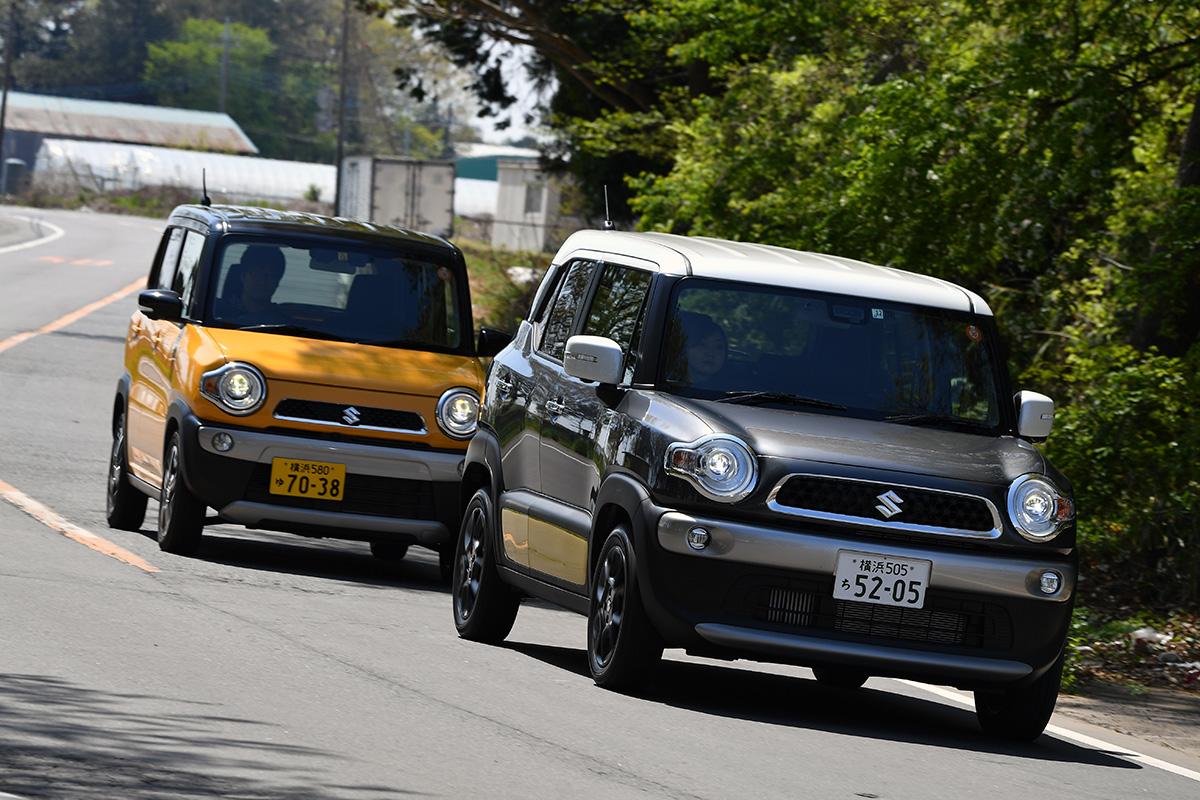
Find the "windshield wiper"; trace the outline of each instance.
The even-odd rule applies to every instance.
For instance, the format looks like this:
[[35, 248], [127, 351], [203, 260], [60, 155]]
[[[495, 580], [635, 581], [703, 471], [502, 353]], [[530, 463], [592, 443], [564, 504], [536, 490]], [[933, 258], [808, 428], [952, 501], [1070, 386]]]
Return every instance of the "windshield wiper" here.
[[989, 430], [992, 426], [985, 423], [952, 415], [940, 413], [900, 413], [884, 416], [884, 421], [918, 426], [943, 424], [969, 428], [975, 430]]
[[288, 323], [268, 323], [266, 324], [259, 324], [240, 326], [236, 330], [258, 332], [264, 332], [331, 340], [339, 340], [343, 338], [325, 331]]
[[807, 407], [840, 410], [845, 410], [847, 406], [815, 398], [806, 397], [794, 394], [780, 392], [758, 391], [736, 391], [724, 393], [722, 397], [718, 398], [715, 402], [726, 402], [739, 404], [756, 405], [775, 402]]

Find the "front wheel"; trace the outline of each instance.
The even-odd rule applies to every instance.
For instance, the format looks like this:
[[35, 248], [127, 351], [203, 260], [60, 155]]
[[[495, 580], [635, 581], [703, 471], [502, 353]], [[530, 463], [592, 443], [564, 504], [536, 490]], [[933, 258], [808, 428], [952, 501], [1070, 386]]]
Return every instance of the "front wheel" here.
[[496, 568], [495, 540], [495, 519], [490, 494], [482, 487], [474, 494], [465, 510], [453, 554], [451, 586], [455, 624], [459, 635], [465, 639], [494, 644], [503, 641], [511, 630], [519, 608], [520, 598], [509, 586], [503, 583]]
[[166, 448], [158, 517], [157, 540], [161, 550], [181, 555], [188, 555], [196, 550], [200, 542], [204, 524], [206, 505], [187, 488], [181, 473], [182, 448], [180, 435], [177, 430], [172, 435]]
[[590, 672], [597, 685], [616, 691], [629, 691], [641, 684], [662, 658], [663, 644], [649, 619], [642, 603], [632, 558], [633, 548], [627, 531], [623, 525], [617, 525], [609, 535], [602, 548], [591, 583], [587, 654]]
[[983, 730], [988, 734], [1009, 740], [1032, 741], [1042, 734], [1055, 708], [1060, 686], [1065, 655], [1060, 655], [1054, 666], [1032, 683], [1022, 687], [995, 692], [975, 691], [975, 700], [977, 717]]
[[149, 497], [129, 484], [127, 459], [125, 414], [122, 410], [118, 415], [114, 425], [113, 440], [108, 473], [106, 499], [106, 518], [109, 526], [116, 529], [135, 531], [139, 531], [144, 520]]

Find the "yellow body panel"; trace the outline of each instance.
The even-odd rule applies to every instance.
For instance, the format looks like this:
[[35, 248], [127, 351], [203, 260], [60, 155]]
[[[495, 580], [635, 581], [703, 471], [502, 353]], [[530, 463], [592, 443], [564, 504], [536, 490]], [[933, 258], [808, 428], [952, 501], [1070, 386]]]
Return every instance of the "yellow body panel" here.
[[[465, 450], [468, 442], [446, 436], [436, 422], [436, 406], [441, 393], [453, 387], [467, 387], [483, 395], [484, 375], [477, 358], [470, 356], [319, 340], [261, 332], [241, 331], [149, 320], [139, 311], [132, 316], [126, 351], [126, 367], [132, 379], [129, 413], [129, 464], [134, 474], [155, 486], [160, 483], [167, 411], [172, 402], [182, 400], [200, 420], [249, 428], [282, 428], [319, 433], [331, 433], [329, 425], [275, 419], [274, 408], [281, 400], [294, 399], [418, 412], [425, 423], [425, 434], [409, 434], [342, 427], [335, 428], [339, 434], [386, 441], [419, 443], [440, 450]], [[267, 399], [259, 410], [247, 416], [231, 415], [199, 392], [201, 375], [231, 361], [253, 364], [267, 380]]]

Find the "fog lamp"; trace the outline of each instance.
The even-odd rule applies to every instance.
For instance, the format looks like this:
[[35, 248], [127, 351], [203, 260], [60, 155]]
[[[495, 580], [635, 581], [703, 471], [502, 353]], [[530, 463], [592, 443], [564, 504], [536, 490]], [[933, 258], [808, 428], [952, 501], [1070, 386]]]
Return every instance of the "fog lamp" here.
[[1041, 574], [1039, 584], [1041, 592], [1047, 595], [1053, 595], [1057, 593], [1061, 586], [1061, 577], [1056, 573], [1052, 571], [1046, 571]]
[[686, 535], [686, 539], [689, 547], [694, 550], [699, 551], [706, 549], [709, 545], [711, 541], [711, 536], [706, 529], [699, 527], [694, 527], [689, 530]]
[[234, 442], [233, 436], [226, 432], [218, 432], [213, 436], [212, 443], [214, 448], [220, 452], [227, 452], [232, 449]]

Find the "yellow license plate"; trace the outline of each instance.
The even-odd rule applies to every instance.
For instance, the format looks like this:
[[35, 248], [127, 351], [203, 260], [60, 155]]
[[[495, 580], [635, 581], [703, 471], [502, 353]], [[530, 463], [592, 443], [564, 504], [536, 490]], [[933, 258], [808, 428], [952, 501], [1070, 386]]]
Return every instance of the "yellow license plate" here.
[[340, 501], [344, 499], [346, 479], [346, 470], [343, 464], [283, 458], [273, 458], [269, 490], [271, 494], [293, 496], [325, 500]]

